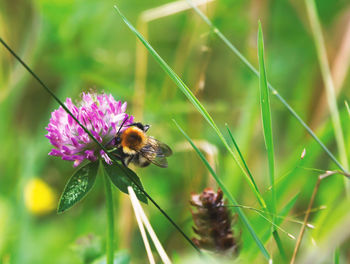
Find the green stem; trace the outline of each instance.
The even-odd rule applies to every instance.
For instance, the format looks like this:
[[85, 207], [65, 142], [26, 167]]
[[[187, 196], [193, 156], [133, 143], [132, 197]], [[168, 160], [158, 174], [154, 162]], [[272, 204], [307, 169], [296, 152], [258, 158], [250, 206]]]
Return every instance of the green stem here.
[[[276, 229], [272, 233], [278, 248], [281, 255], [284, 261], [288, 261], [287, 260], [286, 254], [284, 249], [280, 238], [278, 233]], [[274, 220], [273, 223], [275, 223]]]
[[[106, 199], [107, 227], [106, 252], [107, 260], [107, 264], [113, 264], [114, 254], [114, 222], [113, 205], [113, 201], [111, 185], [110, 180], [107, 175], [103, 171], [103, 176], [105, 188]], [[102, 166], [100, 170], [103, 170]]]

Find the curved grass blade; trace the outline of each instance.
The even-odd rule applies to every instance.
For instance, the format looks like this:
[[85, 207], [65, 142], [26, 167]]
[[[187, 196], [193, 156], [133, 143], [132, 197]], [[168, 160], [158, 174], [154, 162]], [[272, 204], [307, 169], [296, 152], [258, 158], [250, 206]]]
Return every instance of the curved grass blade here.
[[62, 193], [59, 203], [57, 211], [58, 213], [62, 213], [67, 210], [71, 208], [78, 202], [85, 197], [92, 188], [94, 184], [96, 177], [99, 165], [98, 161], [94, 162], [91, 162], [80, 168], [74, 173], [68, 181]]
[[256, 187], [243, 167], [235, 153], [232, 150], [219, 129], [214, 121], [210, 115], [204, 107], [191, 91], [175, 72], [171, 68], [160, 56], [135, 28], [126, 18], [120, 11], [116, 5], [114, 7], [125, 23], [129, 28], [138, 38], [141, 41], [161, 67], [175, 83], [178, 87], [185, 95], [192, 104], [194, 105], [204, 118], [214, 130], [241, 170], [244, 176], [255, 195], [260, 204], [264, 207], [266, 207], [266, 204], [262, 196], [259, 191]]
[[248, 230], [257, 245], [264, 256], [269, 260], [270, 260], [270, 256], [263, 244], [254, 230], [254, 229], [250, 224], [248, 218], [246, 217], [244, 213], [239, 206], [238, 202], [235, 199], [226, 188], [225, 186], [214, 170], [201, 152], [196, 146], [190, 138], [178, 124], [175, 120], [173, 120], [175, 124], [180, 131], [191, 145], [196, 152], [199, 156], [222, 190], [228, 199], [234, 207], [237, 213], [242, 221], [244, 225]]
[[108, 156], [117, 166], [121, 168], [127, 177], [131, 179], [134, 183], [154, 205], [163, 215], [187, 241], [196, 251], [202, 254], [200, 250], [193, 242], [184, 232], [172, 219], [140, 185], [135, 181], [133, 179], [128, 170], [123, 166], [119, 162], [114, 156], [110, 154], [106, 148], [96, 139], [86, 127], [82, 125], [79, 121], [65, 105], [53, 92], [49, 87], [44, 84], [41, 80], [27, 65], [6, 43], [0, 36], [0, 43], [17, 59], [20, 63], [38, 82], [58, 103], [77, 123], [89, 136]]
[[242, 162], [246, 170], [254, 185], [257, 190], [258, 188], [250, 171], [242, 154], [239, 147], [234, 138], [229, 128], [228, 124], [225, 124], [229, 135], [233, 143], [236, 150], [239, 155]]
[[[267, 83], [268, 87], [271, 91], [273, 95], [277, 97], [277, 98], [297, 120], [306, 130], [320, 146], [326, 153], [330, 158], [343, 172], [347, 173], [346, 169], [344, 168], [332, 153], [322, 142], [312, 130], [302, 119], [287, 102], [270, 83]], [[191, 6], [194, 10], [201, 18], [211, 29], [213, 33], [217, 35], [234, 54], [238, 56], [241, 61], [256, 75], [259, 77], [259, 73], [256, 68], [252, 65], [240, 51], [226, 38], [218, 28], [214, 26], [214, 24], [210, 21], [208, 17], [195, 6], [194, 6], [190, 0], [186, 0]]]

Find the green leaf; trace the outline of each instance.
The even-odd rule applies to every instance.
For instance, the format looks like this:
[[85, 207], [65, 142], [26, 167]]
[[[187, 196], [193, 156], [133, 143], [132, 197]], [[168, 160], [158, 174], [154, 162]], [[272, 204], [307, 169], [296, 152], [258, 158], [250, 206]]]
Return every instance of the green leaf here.
[[275, 195], [274, 176], [274, 151], [273, 144], [272, 127], [270, 106], [269, 95], [269, 91], [267, 83], [266, 73], [264, 61], [264, 50], [263, 35], [260, 21], [259, 20], [258, 41], [258, 52], [259, 66], [260, 80], [259, 84], [260, 90], [260, 96], [262, 119], [264, 136], [265, 144], [267, 150], [268, 158], [269, 172], [272, 195], [272, 213], [275, 213], [275, 203], [276, 199]]
[[130, 178], [125, 174], [127, 173], [134, 181], [138, 183], [139, 186], [143, 189], [142, 183], [141, 182], [139, 178], [134, 171], [124, 166], [125, 170], [124, 170], [120, 167], [113, 164], [109, 165], [104, 162], [103, 163], [105, 171], [105, 172], [109, 177], [114, 185], [120, 190], [125, 193], [128, 194], [128, 189], [127, 191], [128, 186], [131, 186], [135, 192], [138, 199], [143, 202], [147, 204], [148, 203], [147, 198], [143, 192], [136, 186], [134, 182], [130, 180]]
[[281, 216], [276, 220], [275, 224], [279, 225], [283, 222], [283, 218], [284, 218], [289, 214], [291, 210], [294, 206], [299, 196], [300, 192], [290, 199], [290, 200], [281, 210], [278, 215]]
[[229, 128], [228, 124], [225, 124], [228, 131], [230, 137], [238, 154], [251, 180], [257, 190], [258, 190], [258, 188], [253, 177], [245, 160], [241, 152], [239, 147], [232, 134], [230, 129]]
[[61, 213], [71, 208], [78, 202], [87, 195], [87, 194], [92, 188], [94, 184], [98, 170], [98, 166], [99, 162], [98, 161], [89, 163], [76, 171], [69, 180], [66, 185], [60, 199], [58, 208], [57, 213]]
[[[264, 49], [263, 34], [261, 24], [259, 20], [258, 39], [258, 50], [259, 72], [259, 78], [260, 96], [262, 119], [264, 136], [265, 144], [267, 150], [269, 170], [269, 176], [270, 180], [272, 197], [271, 206], [270, 210], [272, 214], [276, 214], [276, 196], [274, 174], [274, 151], [272, 130], [272, 126], [270, 104], [269, 91], [266, 74], [264, 59]], [[286, 260], [286, 255], [283, 248], [281, 240], [279, 237], [277, 230], [273, 226], [273, 236], [275, 240], [282, 257]], [[275, 217], [273, 217], [272, 220], [275, 225]]]

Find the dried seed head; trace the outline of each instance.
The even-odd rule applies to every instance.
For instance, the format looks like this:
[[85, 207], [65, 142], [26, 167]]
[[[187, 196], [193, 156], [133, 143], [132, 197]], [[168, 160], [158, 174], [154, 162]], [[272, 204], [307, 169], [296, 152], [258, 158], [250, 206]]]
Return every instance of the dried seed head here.
[[237, 244], [232, 232], [231, 227], [232, 218], [230, 213], [224, 205], [223, 196], [223, 192], [219, 188], [217, 193], [210, 188], [206, 188], [201, 194], [192, 194], [191, 197], [190, 204], [195, 207], [196, 210], [192, 211], [192, 215], [195, 226], [193, 228], [194, 232], [200, 237], [199, 239], [195, 238], [192, 239], [195, 244], [200, 248], [219, 253], [231, 253], [237, 251]]

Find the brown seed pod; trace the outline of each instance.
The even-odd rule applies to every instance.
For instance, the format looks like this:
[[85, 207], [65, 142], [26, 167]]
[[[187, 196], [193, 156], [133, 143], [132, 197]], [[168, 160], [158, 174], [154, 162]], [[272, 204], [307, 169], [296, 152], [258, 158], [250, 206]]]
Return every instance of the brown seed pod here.
[[223, 193], [221, 189], [218, 189], [217, 194], [212, 188], [206, 188], [201, 194], [192, 194], [191, 197], [190, 204], [195, 207], [196, 210], [191, 210], [194, 223], [193, 231], [199, 236], [199, 239], [195, 238], [192, 239], [195, 244], [200, 248], [218, 253], [226, 253], [224, 254], [236, 253], [237, 249], [237, 244], [232, 231], [231, 226], [232, 218], [230, 213], [224, 205], [223, 197]]

